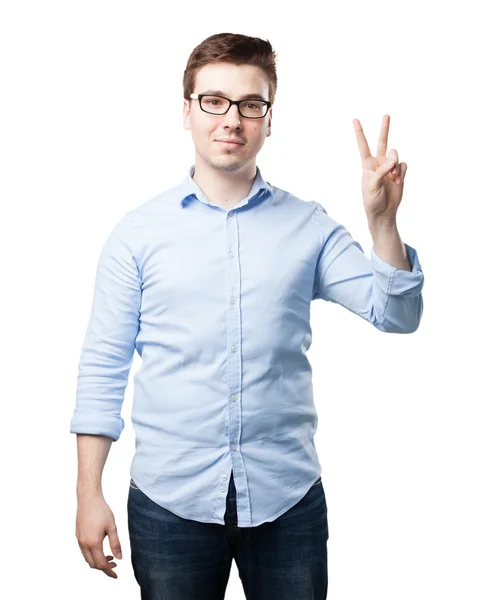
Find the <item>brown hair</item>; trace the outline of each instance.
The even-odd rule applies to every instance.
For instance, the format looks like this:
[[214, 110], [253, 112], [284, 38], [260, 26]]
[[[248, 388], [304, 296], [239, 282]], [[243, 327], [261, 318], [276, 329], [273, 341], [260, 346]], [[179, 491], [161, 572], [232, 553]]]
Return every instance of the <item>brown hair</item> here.
[[257, 37], [231, 33], [220, 33], [212, 35], [195, 47], [189, 57], [183, 77], [183, 83], [184, 99], [191, 101], [190, 96], [194, 89], [196, 73], [200, 68], [209, 63], [228, 62], [239, 66], [245, 64], [260, 67], [265, 73], [269, 81], [269, 101], [274, 103], [277, 85], [276, 63], [277, 54], [273, 49], [270, 42]]

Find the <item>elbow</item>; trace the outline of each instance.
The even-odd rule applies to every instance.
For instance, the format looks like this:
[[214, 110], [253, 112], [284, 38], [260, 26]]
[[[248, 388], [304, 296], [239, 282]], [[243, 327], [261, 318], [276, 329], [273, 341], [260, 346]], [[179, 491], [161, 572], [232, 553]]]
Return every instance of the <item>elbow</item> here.
[[372, 324], [376, 327], [375, 328], [382, 332], [387, 333], [410, 334], [416, 332], [419, 327], [420, 320], [408, 321], [392, 321], [385, 319], [381, 323], [377, 322]]
[[418, 296], [413, 303], [410, 300], [394, 304], [394, 310], [386, 311], [382, 319], [378, 319], [376, 315], [372, 322], [375, 327], [380, 331], [387, 333], [392, 333], [409, 334], [417, 331], [421, 322], [423, 311], [423, 305], [422, 296]]

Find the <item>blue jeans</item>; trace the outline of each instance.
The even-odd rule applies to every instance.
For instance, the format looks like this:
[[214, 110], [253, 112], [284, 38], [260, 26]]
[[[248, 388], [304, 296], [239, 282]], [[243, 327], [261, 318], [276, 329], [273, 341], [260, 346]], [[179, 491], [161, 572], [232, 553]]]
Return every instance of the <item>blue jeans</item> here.
[[151, 500], [131, 480], [128, 498], [128, 523], [133, 571], [141, 590], [141, 600], [223, 600], [234, 558], [247, 600], [326, 600], [328, 584], [327, 561], [327, 541], [329, 537], [326, 499], [320, 476], [299, 502], [273, 521], [255, 527], [237, 528], [236, 490], [231, 473], [225, 516], [226, 525], [200, 522], [179, 517]]

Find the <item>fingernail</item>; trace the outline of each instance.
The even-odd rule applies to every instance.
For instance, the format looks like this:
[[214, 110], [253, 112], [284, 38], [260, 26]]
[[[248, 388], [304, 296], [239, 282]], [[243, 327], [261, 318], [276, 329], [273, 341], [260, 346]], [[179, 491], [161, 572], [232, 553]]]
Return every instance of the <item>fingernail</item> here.
[[122, 553], [120, 550], [117, 555], [117, 558], [120, 559], [122, 558]]

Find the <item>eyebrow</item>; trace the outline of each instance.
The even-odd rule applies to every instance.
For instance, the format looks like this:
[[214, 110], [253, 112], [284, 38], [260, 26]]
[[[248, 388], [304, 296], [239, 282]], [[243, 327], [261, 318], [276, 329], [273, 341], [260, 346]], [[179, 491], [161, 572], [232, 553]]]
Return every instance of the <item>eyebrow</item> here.
[[[260, 94], [256, 93], [250, 93], [252, 94], [247, 94], [243, 95], [238, 98], [239, 100], [248, 99], [259, 99], [264, 101], [268, 101]], [[227, 97], [225, 93], [220, 90], [214, 90], [210, 89], [204, 92], [203, 93], [203, 94], [212, 95], [217, 95]]]

